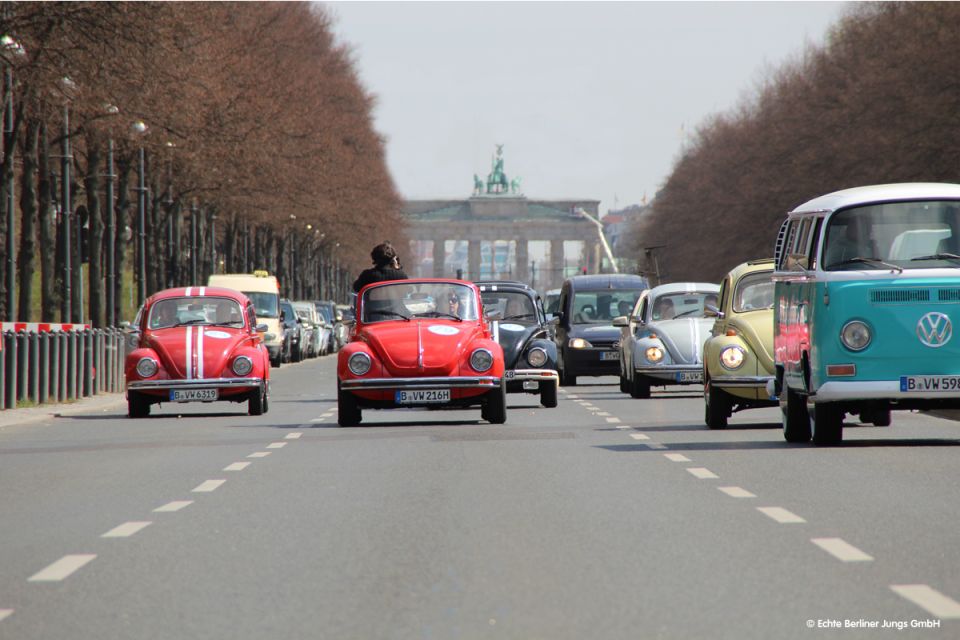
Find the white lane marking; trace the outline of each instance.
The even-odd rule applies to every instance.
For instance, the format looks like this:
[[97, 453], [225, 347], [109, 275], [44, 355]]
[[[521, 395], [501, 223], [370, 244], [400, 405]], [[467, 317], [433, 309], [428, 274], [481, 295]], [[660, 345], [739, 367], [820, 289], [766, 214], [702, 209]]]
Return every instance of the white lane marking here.
[[734, 486], [729, 486], [727, 487], [718, 487], [719, 490], [731, 497], [738, 498], [755, 498], [756, 495], [740, 487]]
[[285, 439], [297, 439], [301, 438], [302, 434], [301, 432], [291, 432], [291, 433], [286, 434]]
[[691, 459], [686, 456], [682, 454], [674, 453], [668, 453], [663, 455], [668, 459], [675, 462], [691, 462]]
[[337, 413], [338, 411], [338, 407], [333, 407], [327, 410], [331, 413]]
[[615, 425], [616, 430], [617, 429], [624, 430], [628, 430], [632, 428], [631, 426], [627, 425], [617, 424], [619, 425]]
[[602, 411], [598, 412], [596, 412], [596, 415], [599, 416], [608, 416], [612, 415], [608, 412]]
[[649, 440], [649, 436], [645, 434], [633, 433], [634, 434], [630, 434], [630, 437], [636, 440]]
[[806, 523], [805, 519], [781, 507], [758, 507], [757, 510], [779, 523]]
[[73, 554], [67, 555], [30, 577], [27, 581], [34, 582], [54, 582], [63, 580], [96, 558], [96, 554]]
[[186, 333], [185, 365], [186, 379], [191, 380], [193, 377], [192, 349], [193, 351], [192, 338], [192, 326], [188, 326]]
[[130, 537], [153, 523], [149, 521], [131, 521], [120, 525], [101, 535], [102, 538], [111, 538]]
[[197, 376], [200, 380], [204, 378], [204, 349], [203, 345], [204, 331], [204, 327], [198, 327], [197, 332], [198, 336], [197, 341]]
[[273, 442], [275, 443], [271, 443], [266, 447], [269, 449], [276, 449], [283, 448], [288, 443], [284, 442]]
[[605, 418], [606, 422], [611, 423], [620, 423], [621, 421], [619, 418], [615, 417], [607, 417], [609, 418]]
[[[577, 399], [580, 397], [577, 395], [568, 395], [568, 398], [571, 399]], [[565, 390], [564, 393], [566, 393]]]
[[872, 561], [874, 558], [861, 550], [853, 546], [839, 538], [814, 538], [810, 540], [822, 549], [836, 558], [844, 562]]
[[313, 423], [322, 422], [326, 420], [329, 416], [324, 417], [322, 416], [323, 417], [314, 418], [309, 421]]
[[912, 585], [891, 585], [890, 587], [895, 593], [919, 606], [936, 618], [945, 619], [955, 619], [960, 618], [960, 603], [930, 587], [922, 584]]
[[268, 456], [272, 453], [267, 451], [266, 451], [262, 451], [260, 452], [256, 452], [251, 454], [246, 457], [250, 458], [263, 458]]
[[668, 447], [662, 444], [658, 443], [650, 442], [646, 442], [648, 443], [644, 443], [649, 449], [660, 450], [667, 449]]
[[252, 463], [249, 462], [236, 462], [229, 465], [222, 470], [226, 471], [242, 471]]
[[710, 479], [719, 478], [716, 474], [709, 470], [701, 467], [702, 468], [687, 468], [687, 471], [699, 479]]
[[173, 501], [166, 504], [153, 510], [153, 512], [175, 512], [180, 510], [188, 506], [195, 501], [189, 500], [185, 500], [183, 501]]
[[14, 613], [14, 609], [0, 609], [0, 621], [4, 620], [10, 616]]
[[215, 490], [227, 481], [224, 479], [212, 479], [206, 481], [202, 483], [192, 490], [194, 492], [211, 492]]

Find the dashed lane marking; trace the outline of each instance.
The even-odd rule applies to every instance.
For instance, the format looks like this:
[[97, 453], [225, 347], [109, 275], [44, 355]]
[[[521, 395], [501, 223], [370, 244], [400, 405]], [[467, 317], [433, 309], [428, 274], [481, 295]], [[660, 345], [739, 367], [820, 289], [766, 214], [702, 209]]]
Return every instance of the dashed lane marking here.
[[667, 449], [667, 446], [659, 443], [650, 442], [646, 442], [645, 445], [650, 449], [656, 450], [660, 450]]
[[153, 510], [153, 512], [175, 512], [180, 510], [188, 506], [195, 501], [189, 500], [184, 501], [173, 501], [166, 504]]
[[301, 432], [291, 432], [286, 435], [285, 438], [286, 439], [290, 440], [297, 439], [301, 438], [302, 434]]
[[319, 418], [314, 418], [309, 421], [312, 423], [324, 422], [327, 418], [323, 417], [322, 417], [317, 417]]
[[263, 458], [268, 456], [272, 453], [268, 451], [262, 451], [260, 452], [256, 452], [251, 454], [246, 457], [250, 458]]
[[756, 495], [740, 487], [734, 486], [728, 486], [726, 487], [718, 487], [719, 490], [731, 497], [738, 498], [755, 498]]
[[922, 584], [915, 584], [911, 585], [891, 585], [890, 588], [897, 594], [919, 606], [935, 617], [941, 619], [955, 619], [960, 618], [960, 603], [930, 587]]
[[663, 455], [669, 460], [676, 462], [691, 462], [691, 459], [686, 456], [682, 454], [674, 453], [668, 453]]
[[67, 555], [30, 577], [27, 581], [34, 582], [55, 582], [62, 581], [81, 568], [96, 558], [96, 554], [72, 554]]
[[810, 541], [822, 549], [836, 558], [844, 562], [855, 562], [872, 561], [874, 558], [859, 549], [839, 538], [814, 538]]
[[612, 415], [608, 412], [602, 411], [600, 412], [596, 412], [596, 415], [599, 416], [608, 416]]
[[0, 621], [1, 621], [9, 617], [14, 613], [14, 609], [0, 609]]
[[617, 429], [624, 430], [628, 430], [632, 428], [631, 426], [627, 425], [617, 424], [619, 425], [615, 425], [616, 430]]
[[637, 433], [632, 433], [634, 434], [630, 434], [630, 437], [636, 440], [649, 440], [649, 436], [645, 434]]
[[700, 467], [702, 468], [687, 468], [687, 471], [697, 478], [700, 479], [712, 479], [720, 477], [708, 469]]
[[781, 507], [758, 507], [757, 510], [779, 523], [787, 524], [790, 523], [806, 523], [805, 519]]
[[607, 417], [605, 419], [607, 423], [620, 423], [621, 421], [619, 418], [615, 417]]
[[287, 443], [285, 442], [273, 442], [275, 443], [271, 443], [266, 447], [269, 449], [277, 449], [285, 447]]
[[101, 535], [102, 538], [117, 538], [130, 537], [153, 523], [149, 521], [131, 521], [120, 525]]
[[248, 467], [252, 463], [248, 462], [236, 462], [229, 465], [222, 470], [227, 471], [241, 471]]
[[224, 479], [210, 479], [212, 480], [206, 480], [191, 491], [196, 492], [211, 492], [215, 490], [227, 481]]

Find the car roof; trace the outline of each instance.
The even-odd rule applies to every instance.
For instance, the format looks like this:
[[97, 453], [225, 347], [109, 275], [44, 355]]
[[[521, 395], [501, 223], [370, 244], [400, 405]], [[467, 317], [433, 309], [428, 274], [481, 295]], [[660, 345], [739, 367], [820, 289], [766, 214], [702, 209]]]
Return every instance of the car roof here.
[[921, 200], [943, 200], [960, 199], [960, 185], [947, 183], [896, 183], [864, 186], [842, 190], [820, 196], [802, 204], [790, 211], [790, 216], [814, 213], [831, 212], [856, 205], [877, 204], [885, 202]]
[[565, 283], [574, 289], [583, 289], [587, 288], [600, 289], [628, 289], [647, 288], [647, 281], [644, 277], [633, 274], [598, 274], [596, 275], [584, 275], [569, 277]]
[[214, 297], [229, 298], [238, 301], [244, 306], [249, 302], [248, 296], [239, 291], [224, 287], [197, 287], [181, 287], [162, 290], [151, 295], [147, 300], [145, 304], [152, 304], [160, 300], [172, 298], [189, 297]]
[[676, 282], [659, 285], [650, 290], [650, 295], [654, 297], [665, 294], [691, 292], [703, 291], [704, 292], [719, 292], [720, 284], [701, 282]]
[[475, 284], [480, 288], [481, 292], [486, 291], [495, 291], [499, 290], [519, 292], [523, 292], [532, 295], [537, 295], [536, 291], [525, 283], [517, 281], [477, 281]]

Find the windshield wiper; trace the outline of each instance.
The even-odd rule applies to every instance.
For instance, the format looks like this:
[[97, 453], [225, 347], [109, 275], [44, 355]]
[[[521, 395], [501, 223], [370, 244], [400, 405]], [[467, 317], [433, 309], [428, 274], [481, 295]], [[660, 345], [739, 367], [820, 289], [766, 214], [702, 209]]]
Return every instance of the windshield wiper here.
[[208, 326], [218, 326], [229, 327], [238, 325], [242, 326], [243, 322], [241, 321], [227, 321], [229, 322], [224, 322], [212, 323]]
[[930, 255], [918, 256], [910, 259], [912, 261], [941, 260], [951, 260], [955, 261], [960, 262], [960, 256], [952, 253], [938, 253]]
[[701, 310], [697, 309], [694, 309], [689, 311], [678, 314], [673, 319], [678, 318], [695, 313], [701, 313]]
[[511, 320], [525, 318], [533, 317], [535, 315], [530, 313], [524, 313], [526, 314], [521, 314], [508, 316], [503, 318], [502, 320]]
[[172, 326], [181, 326], [201, 324], [209, 324], [205, 319], [193, 319], [179, 322]]
[[858, 256], [828, 265], [827, 266], [828, 269], [835, 267], [843, 266], [859, 262], [862, 263], [875, 266], [882, 266], [898, 272], [903, 272], [903, 268], [897, 265], [875, 259]]
[[398, 312], [390, 310], [374, 310], [370, 312], [370, 315], [380, 315], [395, 316], [403, 319], [409, 322], [410, 317]]
[[418, 316], [425, 317], [448, 317], [456, 320], [457, 321], [462, 322], [463, 319], [459, 316], [455, 314], [448, 313], [437, 311], [432, 311], [422, 314], [417, 314]]

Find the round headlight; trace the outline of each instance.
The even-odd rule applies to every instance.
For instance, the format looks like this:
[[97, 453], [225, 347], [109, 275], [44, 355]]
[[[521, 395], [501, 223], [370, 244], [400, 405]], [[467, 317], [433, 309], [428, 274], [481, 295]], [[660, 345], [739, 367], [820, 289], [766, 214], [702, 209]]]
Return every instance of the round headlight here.
[[543, 366], [547, 361], [548, 357], [546, 351], [540, 347], [535, 347], [530, 349], [527, 355], [527, 360], [531, 366], [538, 368]]
[[239, 376], [246, 376], [253, 370], [253, 362], [249, 357], [241, 355], [235, 358], [232, 365], [232, 369], [235, 374]]
[[645, 350], [645, 356], [648, 361], [654, 363], [660, 362], [663, 358], [663, 352], [661, 348], [653, 346], [655, 347], [650, 347]]
[[143, 357], [138, 362], [136, 366], [136, 370], [139, 376], [143, 378], [149, 378], [156, 374], [158, 370], [158, 363], [154, 359], [147, 357]]
[[477, 371], [486, 371], [492, 367], [494, 360], [492, 353], [488, 349], [478, 348], [470, 355], [470, 364], [473, 369]]
[[872, 337], [869, 327], [862, 321], [853, 320], [843, 326], [840, 337], [845, 347], [853, 351], [860, 351], [866, 348], [870, 344]]
[[743, 349], [737, 346], [728, 346], [721, 351], [720, 356], [720, 361], [723, 367], [729, 370], [733, 370], [742, 366], [744, 362], [745, 356]]
[[592, 347], [591, 343], [586, 340], [582, 338], [573, 338], [569, 340], [569, 347], [576, 349], [582, 349]]
[[363, 351], [352, 354], [348, 360], [348, 369], [355, 375], [364, 375], [370, 370], [372, 363], [370, 357]]

